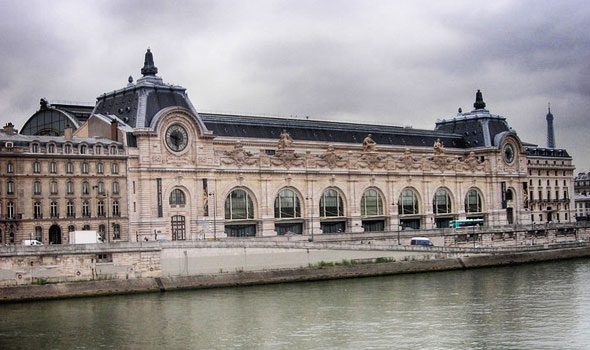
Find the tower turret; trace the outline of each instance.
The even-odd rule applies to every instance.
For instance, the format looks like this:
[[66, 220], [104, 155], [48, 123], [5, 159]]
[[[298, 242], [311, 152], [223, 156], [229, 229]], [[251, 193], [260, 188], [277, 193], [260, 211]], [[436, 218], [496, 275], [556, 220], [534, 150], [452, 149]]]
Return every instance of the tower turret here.
[[553, 122], [554, 118], [550, 110], [550, 104], [548, 104], [548, 114], [546, 115], [547, 127], [547, 147], [552, 149], [555, 148], [555, 140]]

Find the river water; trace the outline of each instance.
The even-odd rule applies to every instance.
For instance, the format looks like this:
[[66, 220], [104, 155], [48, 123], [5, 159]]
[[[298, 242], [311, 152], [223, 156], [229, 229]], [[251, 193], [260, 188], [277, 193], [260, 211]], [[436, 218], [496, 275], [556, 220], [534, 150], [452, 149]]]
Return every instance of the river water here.
[[77, 299], [0, 305], [0, 349], [346, 349], [590, 349], [590, 259], [575, 260], [508, 267], [329, 281], [135, 295]]

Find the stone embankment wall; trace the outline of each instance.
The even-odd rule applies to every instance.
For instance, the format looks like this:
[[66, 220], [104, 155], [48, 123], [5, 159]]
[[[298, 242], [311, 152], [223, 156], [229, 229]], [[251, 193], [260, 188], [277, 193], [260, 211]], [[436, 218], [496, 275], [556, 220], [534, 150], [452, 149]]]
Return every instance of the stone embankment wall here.
[[354, 242], [323, 242], [229, 241], [215, 242], [203, 241], [154, 243], [129, 243], [33, 247], [12, 246], [0, 248], [0, 301], [7, 301], [170, 290], [184, 288], [197, 288], [355, 277], [516, 264], [528, 262], [590, 256], [590, 246], [585, 242], [536, 245], [517, 247], [404, 247], [390, 242], [365, 240]]

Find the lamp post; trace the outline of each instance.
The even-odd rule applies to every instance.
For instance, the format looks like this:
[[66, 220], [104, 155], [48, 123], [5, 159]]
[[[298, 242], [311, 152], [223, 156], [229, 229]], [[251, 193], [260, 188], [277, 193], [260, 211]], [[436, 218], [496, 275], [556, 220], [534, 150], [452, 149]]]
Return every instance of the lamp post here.
[[208, 195], [213, 198], [213, 226], [214, 240], [216, 240], [216, 197], [215, 192], [209, 192]]

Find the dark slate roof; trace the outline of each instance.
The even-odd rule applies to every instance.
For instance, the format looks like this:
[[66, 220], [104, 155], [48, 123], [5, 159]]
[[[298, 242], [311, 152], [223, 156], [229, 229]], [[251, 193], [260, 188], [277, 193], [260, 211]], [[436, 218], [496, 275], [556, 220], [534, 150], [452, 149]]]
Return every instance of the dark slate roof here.
[[495, 136], [503, 132], [512, 131], [505, 120], [505, 118], [490, 114], [485, 110], [476, 110], [469, 113], [462, 114], [447, 120], [438, 121], [436, 124], [436, 130], [459, 134], [463, 136], [466, 147], [483, 147], [498, 146], [493, 143]]
[[374, 141], [378, 144], [404, 146], [432, 146], [438, 138], [448, 147], [464, 148], [465, 144], [461, 135], [441, 131], [423, 130], [387, 125], [376, 125], [315, 120], [268, 117], [199, 113], [200, 117], [213, 135], [241, 138], [278, 139], [282, 131], [286, 130], [294, 140], [316, 141], [329, 143], [338, 142], [361, 144], [367, 134], [371, 134]]
[[568, 150], [562, 149], [544, 148], [540, 147], [526, 147], [525, 149], [527, 153], [528, 156], [550, 157], [563, 158], [571, 158], [567, 151]]

